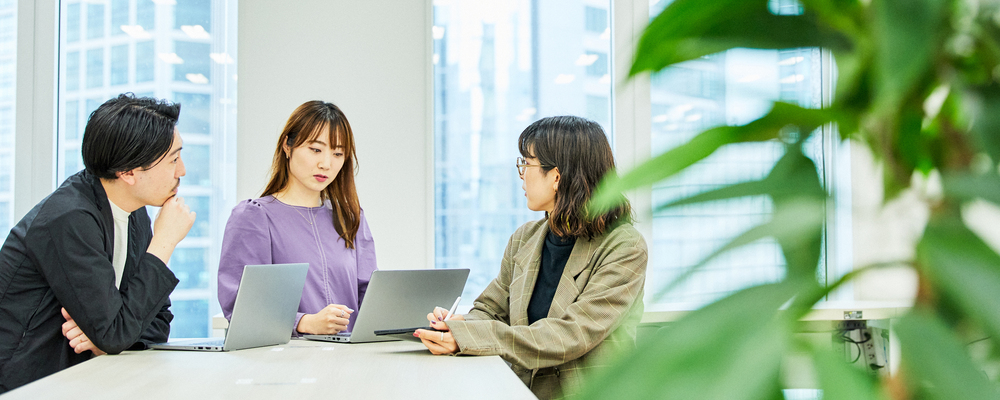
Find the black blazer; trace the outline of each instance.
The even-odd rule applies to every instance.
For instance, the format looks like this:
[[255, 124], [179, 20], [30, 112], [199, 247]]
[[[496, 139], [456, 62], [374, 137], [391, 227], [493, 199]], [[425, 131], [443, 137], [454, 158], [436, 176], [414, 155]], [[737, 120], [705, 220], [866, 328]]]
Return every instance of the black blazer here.
[[169, 295], [179, 281], [160, 259], [146, 252], [152, 237], [150, 219], [144, 207], [129, 216], [129, 237], [127, 258], [119, 288], [115, 289], [113, 265], [114, 223], [109, 201], [100, 180], [83, 170], [67, 179], [58, 189], [39, 203], [12, 229], [0, 251], [0, 394], [87, 360], [92, 356], [91, 351], [76, 355], [62, 334], [61, 326], [65, 321], [59, 308], [65, 307], [81, 329], [96, 346], [112, 355], [127, 349], [145, 349], [147, 344], [165, 341], [168, 337], [171, 319]]

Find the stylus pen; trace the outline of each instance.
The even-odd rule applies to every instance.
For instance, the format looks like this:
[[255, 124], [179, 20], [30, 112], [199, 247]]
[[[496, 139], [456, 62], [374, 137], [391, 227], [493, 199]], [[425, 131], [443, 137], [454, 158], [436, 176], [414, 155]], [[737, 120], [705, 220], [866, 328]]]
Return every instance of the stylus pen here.
[[460, 297], [457, 297], [453, 305], [449, 311], [444, 319], [446, 322], [453, 315], [458, 306], [462, 296], [458, 296]]

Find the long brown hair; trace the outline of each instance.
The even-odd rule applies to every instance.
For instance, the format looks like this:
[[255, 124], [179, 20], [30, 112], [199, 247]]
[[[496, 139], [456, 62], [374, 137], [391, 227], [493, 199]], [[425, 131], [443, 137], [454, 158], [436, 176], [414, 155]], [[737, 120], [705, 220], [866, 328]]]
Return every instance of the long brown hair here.
[[340, 237], [344, 239], [347, 248], [354, 248], [354, 240], [360, 225], [361, 210], [354, 181], [354, 173], [356, 165], [355, 145], [352, 129], [344, 113], [335, 104], [314, 100], [302, 104], [290, 116], [279, 138], [272, 164], [270, 179], [261, 197], [281, 192], [288, 184], [290, 174], [289, 165], [290, 159], [283, 150], [283, 144], [293, 149], [312, 141], [328, 128], [330, 136], [329, 140], [331, 148], [342, 147], [346, 158], [344, 164], [335, 178], [321, 193], [321, 200], [331, 202], [334, 218], [333, 224]]
[[621, 223], [632, 223], [632, 212], [630, 204], [625, 198], [620, 204], [601, 215], [588, 215], [586, 205], [599, 181], [615, 167], [613, 153], [603, 129], [596, 122], [573, 116], [559, 116], [540, 119], [527, 127], [520, 135], [518, 145], [521, 155], [526, 158], [538, 158], [543, 173], [547, 174], [554, 168], [559, 168], [560, 182], [557, 189], [553, 211], [546, 215], [550, 230], [560, 237], [585, 237], [589, 239], [603, 234]]

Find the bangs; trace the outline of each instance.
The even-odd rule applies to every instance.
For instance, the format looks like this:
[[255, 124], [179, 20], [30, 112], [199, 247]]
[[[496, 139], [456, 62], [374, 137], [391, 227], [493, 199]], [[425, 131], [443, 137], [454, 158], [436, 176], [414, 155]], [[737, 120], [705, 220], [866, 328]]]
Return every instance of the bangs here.
[[342, 124], [335, 124], [329, 123], [326, 125], [330, 126], [329, 135], [330, 147], [335, 149], [340, 148], [349, 151], [350, 146], [346, 131]]
[[[340, 148], [348, 150], [349, 142], [344, 128], [329, 121], [321, 121], [316, 126], [304, 140], [296, 144], [296, 147], [309, 143], [326, 141], [327, 145], [332, 149]], [[325, 132], [330, 132], [325, 139], [323, 136]]]
[[519, 151], [522, 157], [527, 158], [538, 158], [531, 152], [531, 148], [534, 147], [536, 139], [535, 132], [528, 133], [530, 132], [525, 131], [519, 139], [518, 144]]

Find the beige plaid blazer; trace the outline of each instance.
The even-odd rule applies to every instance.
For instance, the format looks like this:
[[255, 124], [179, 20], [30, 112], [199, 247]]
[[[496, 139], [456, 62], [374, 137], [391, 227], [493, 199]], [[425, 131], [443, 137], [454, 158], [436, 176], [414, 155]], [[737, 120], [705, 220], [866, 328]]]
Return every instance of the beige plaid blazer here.
[[642, 296], [648, 257], [645, 241], [639, 232], [630, 224], [622, 224], [604, 235], [590, 240], [578, 238], [565, 267], [547, 317], [529, 326], [527, 311], [540, 266], [541, 252], [549, 228], [545, 219], [524, 224], [511, 236], [502, 261], [499, 276], [493, 280], [475, 302], [465, 321], [448, 321], [449, 326], [459, 347], [459, 355], [498, 355], [511, 364], [514, 371], [539, 398], [545, 399], [575, 394], [583, 383], [581, 377], [585, 370], [602, 366], [608, 357], [620, 351], [634, 349], [636, 330], [643, 311]]

